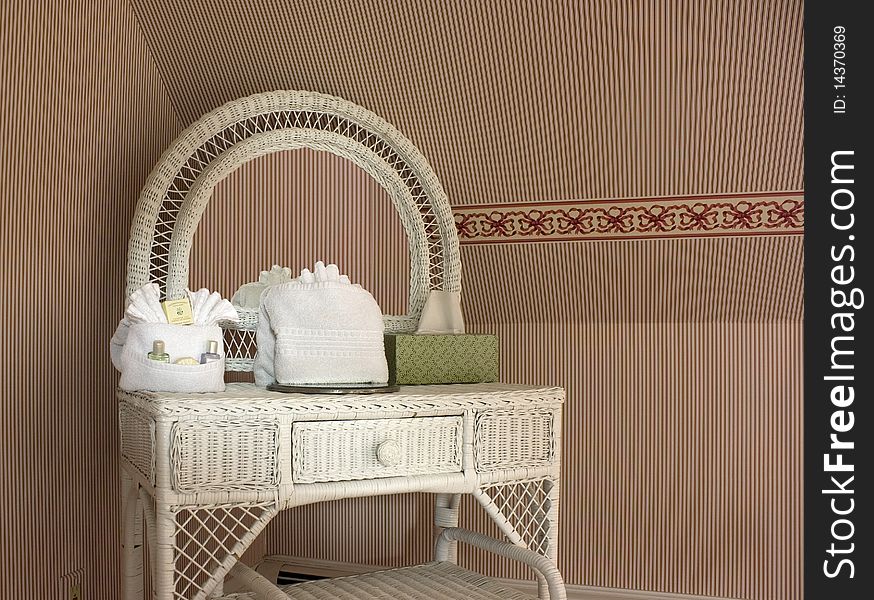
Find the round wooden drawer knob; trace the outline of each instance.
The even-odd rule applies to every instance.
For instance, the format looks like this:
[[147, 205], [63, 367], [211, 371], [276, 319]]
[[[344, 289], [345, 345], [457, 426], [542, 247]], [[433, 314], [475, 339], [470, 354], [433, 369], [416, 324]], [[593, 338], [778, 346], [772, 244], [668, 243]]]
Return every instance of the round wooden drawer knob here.
[[383, 466], [390, 467], [396, 466], [401, 462], [402, 454], [402, 450], [399, 444], [393, 440], [386, 440], [377, 447], [377, 459]]

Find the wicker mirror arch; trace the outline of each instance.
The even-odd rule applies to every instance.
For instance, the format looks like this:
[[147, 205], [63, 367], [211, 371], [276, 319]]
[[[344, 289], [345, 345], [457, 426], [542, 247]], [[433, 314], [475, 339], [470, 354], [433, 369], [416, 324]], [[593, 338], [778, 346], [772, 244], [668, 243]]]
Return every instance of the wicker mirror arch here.
[[[189, 256], [195, 231], [217, 183], [244, 163], [272, 152], [302, 148], [329, 152], [352, 161], [377, 181], [392, 200], [407, 236], [410, 258], [408, 315], [385, 316], [386, 331], [410, 331], [416, 328], [422, 308], [430, 290], [460, 290], [460, 263], [457, 234], [448, 200], [432, 168], [414, 145], [390, 124], [367, 109], [337, 97], [305, 91], [275, 91], [234, 100], [209, 113], [185, 130], [163, 155], [143, 187], [132, 225], [128, 253], [127, 294], [151, 281], [158, 284], [166, 298], [178, 297], [188, 284]], [[250, 370], [255, 351], [254, 333], [257, 323], [257, 311], [241, 311], [241, 323], [226, 333], [227, 370]]]

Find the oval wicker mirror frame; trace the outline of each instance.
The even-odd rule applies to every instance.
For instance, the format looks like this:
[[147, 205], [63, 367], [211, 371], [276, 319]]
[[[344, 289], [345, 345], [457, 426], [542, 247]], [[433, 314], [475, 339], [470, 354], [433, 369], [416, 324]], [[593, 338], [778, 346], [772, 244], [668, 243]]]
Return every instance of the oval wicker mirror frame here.
[[[445, 192], [429, 164], [411, 141], [380, 117], [365, 108], [337, 97], [305, 91], [277, 91], [241, 98], [217, 108], [187, 128], [163, 155], [144, 185], [132, 225], [128, 253], [127, 294], [149, 282], [156, 282], [167, 297], [178, 297], [188, 284], [189, 257], [193, 237], [214, 188], [227, 175], [247, 161], [269, 153], [298, 148], [308, 148], [328, 152], [349, 159], [375, 179], [391, 197], [407, 236], [410, 254], [409, 314], [385, 317], [387, 331], [414, 331], [430, 289], [460, 291], [460, 264], [457, 233]], [[249, 339], [228, 342], [228, 370], [249, 370], [254, 353], [254, 327], [258, 311], [243, 314], [239, 329], [249, 331]]]

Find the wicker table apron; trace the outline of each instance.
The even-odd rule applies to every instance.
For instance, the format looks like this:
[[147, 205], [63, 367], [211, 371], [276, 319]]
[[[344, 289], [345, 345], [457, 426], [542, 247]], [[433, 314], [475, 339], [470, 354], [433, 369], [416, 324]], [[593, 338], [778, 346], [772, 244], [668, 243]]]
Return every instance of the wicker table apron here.
[[512, 544], [527, 547], [555, 562], [558, 530], [559, 478], [562, 389], [490, 384], [403, 387], [397, 393], [374, 396], [340, 396], [281, 394], [256, 388], [251, 384], [229, 384], [222, 394], [172, 394], [119, 391], [123, 492], [124, 600], [143, 599], [143, 514], [145, 519], [156, 600], [200, 600], [221, 592], [223, 578], [270, 520], [282, 509], [326, 500], [411, 492], [436, 492], [435, 524], [440, 527], [457, 527], [460, 494], [472, 494]]

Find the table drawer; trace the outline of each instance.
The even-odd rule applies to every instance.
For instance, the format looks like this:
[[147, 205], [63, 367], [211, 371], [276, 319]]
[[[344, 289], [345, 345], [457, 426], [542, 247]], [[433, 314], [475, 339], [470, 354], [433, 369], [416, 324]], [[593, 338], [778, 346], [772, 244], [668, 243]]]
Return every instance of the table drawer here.
[[338, 421], [294, 422], [292, 430], [293, 480], [298, 483], [356, 480], [409, 475], [460, 472], [462, 468], [462, 416], [444, 417]]
[[486, 410], [478, 412], [474, 423], [474, 453], [477, 472], [484, 472], [503, 469], [540, 467], [552, 464], [556, 461], [556, 447], [557, 435], [555, 409]]
[[257, 491], [274, 489], [279, 481], [278, 455], [279, 439], [279, 423], [273, 420], [243, 419], [239, 420], [210, 419], [174, 423], [170, 440], [171, 482], [174, 490], [183, 493], [193, 493], [211, 491]]

